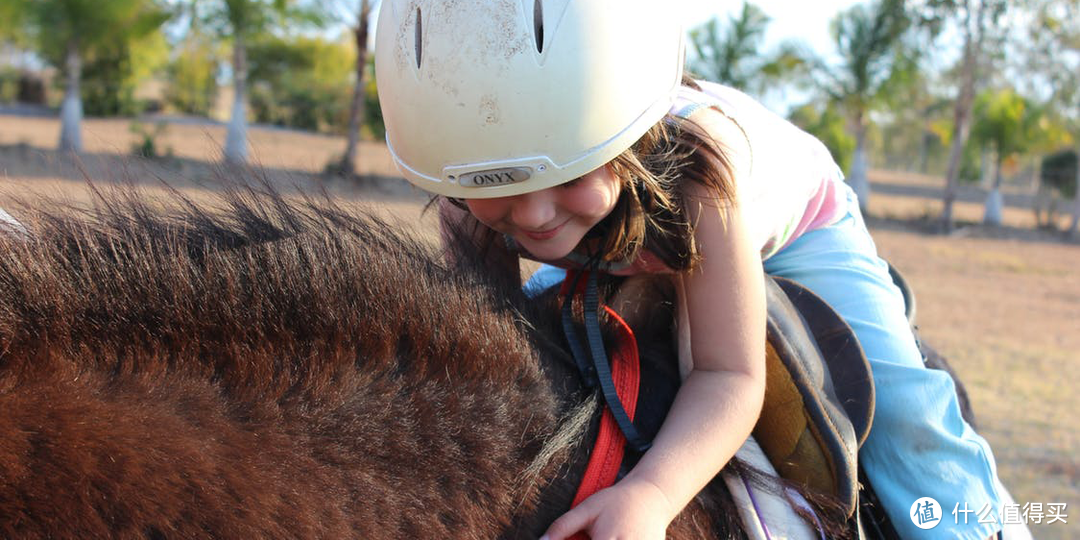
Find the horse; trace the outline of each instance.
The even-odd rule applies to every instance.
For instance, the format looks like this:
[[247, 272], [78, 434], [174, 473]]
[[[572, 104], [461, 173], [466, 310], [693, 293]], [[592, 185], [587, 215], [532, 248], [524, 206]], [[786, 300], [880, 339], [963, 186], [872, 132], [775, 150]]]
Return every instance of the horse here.
[[[570, 505], [586, 467], [603, 406], [583, 382], [560, 326], [558, 294], [530, 300], [516, 284], [502, 283], [476, 264], [447, 262], [443, 252], [417, 236], [370, 215], [348, 211], [328, 197], [284, 195], [267, 185], [228, 189], [215, 207], [196, 203], [176, 192], [171, 201], [153, 201], [130, 190], [96, 191], [97, 203], [90, 209], [37, 200], [20, 205], [21, 229], [0, 234], [0, 459], [0, 536], [26, 538], [107, 537], [153, 538], [190, 537], [535, 538]], [[645, 398], [669, 406], [679, 382], [671, 333], [672, 302], [660, 301], [644, 315], [626, 317], [640, 346]], [[738, 507], [722, 477], [716, 477], [668, 527], [671, 539], [744, 537]], [[824, 532], [834, 538], [852, 533], [849, 520], [826, 495], [804, 492], [821, 514]], [[764, 490], [789, 492], [803, 487], [775, 479], [736, 459], [726, 468]], [[658, 430], [661, 416], [637, 421], [648, 436]], [[613, 295], [619, 283], [602, 283], [604, 298]], [[613, 341], [610, 317], [603, 316], [607, 341]]]

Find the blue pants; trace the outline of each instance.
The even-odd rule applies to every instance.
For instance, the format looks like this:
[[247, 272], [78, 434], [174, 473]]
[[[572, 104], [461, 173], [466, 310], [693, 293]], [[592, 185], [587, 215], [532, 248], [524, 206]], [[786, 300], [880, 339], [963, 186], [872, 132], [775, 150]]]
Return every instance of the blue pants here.
[[[876, 248], [863, 222], [854, 194], [848, 190], [848, 214], [834, 225], [806, 233], [763, 263], [767, 273], [798, 281], [822, 297], [852, 326], [871, 364], [876, 390], [876, 407], [872, 429], [859, 455], [860, 462], [891, 520], [903, 539], [986, 539], [1000, 528], [1001, 499], [997, 489], [996, 465], [988, 444], [962, 419], [953, 379], [944, 371], [926, 369], [905, 316], [902, 296], [888, 274], [887, 264], [877, 256]], [[937, 500], [937, 526], [925, 530], [915, 526], [913, 503], [925, 496]], [[562, 280], [563, 271], [546, 265], [529, 280], [525, 290], [537, 290]], [[978, 512], [988, 505], [994, 523], [980, 523]], [[963, 508], [973, 510], [964, 524]], [[954, 519], [953, 510], [958, 503], [960, 511]]]

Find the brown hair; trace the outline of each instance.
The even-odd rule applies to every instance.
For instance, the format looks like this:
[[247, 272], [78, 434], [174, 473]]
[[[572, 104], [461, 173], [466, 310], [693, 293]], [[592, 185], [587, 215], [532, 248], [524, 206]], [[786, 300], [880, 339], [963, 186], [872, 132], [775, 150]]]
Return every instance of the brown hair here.
[[647, 248], [672, 269], [683, 270], [691, 268], [700, 258], [694, 240], [694, 225], [689, 218], [688, 201], [680, 186], [687, 181], [697, 182], [715, 193], [717, 204], [734, 204], [734, 186], [729, 159], [720, 146], [702, 127], [690, 120], [668, 115], [645, 134], [630, 148], [608, 164], [622, 183], [622, 191], [614, 209], [594, 230], [600, 241], [601, 250], [605, 260], [618, 261], [633, 260], [642, 248]]

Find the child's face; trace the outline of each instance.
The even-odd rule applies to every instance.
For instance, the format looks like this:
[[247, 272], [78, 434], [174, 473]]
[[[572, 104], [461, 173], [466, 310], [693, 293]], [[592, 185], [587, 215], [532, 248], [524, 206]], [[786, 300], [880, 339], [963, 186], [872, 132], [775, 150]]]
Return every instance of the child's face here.
[[469, 199], [465, 201], [472, 214], [480, 221], [494, 230], [509, 235], [532, 255], [543, 260], [557, 260], [567, 255], [577, 246], [588, 231], [608, 215], [614, 207], [619, 196], [620, 182], [607, 166], [595, 170], [571, 182], [535, 192], [507, 197], [487, 199]]

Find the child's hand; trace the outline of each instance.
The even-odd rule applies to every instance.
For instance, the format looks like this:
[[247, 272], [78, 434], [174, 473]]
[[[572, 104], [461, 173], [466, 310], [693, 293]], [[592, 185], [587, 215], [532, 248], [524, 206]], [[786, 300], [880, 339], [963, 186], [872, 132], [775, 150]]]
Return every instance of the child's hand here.
[[598, 540], [615, 539], [664, 539], [668, 525], [678, 511], [656, 485], [646, 481], [625, 479], [612, 487], [600, 491], [585, 500], [576, 507], [553, 522], [541, 540], [564, 540], [579, 532], [587, 532], [591, 538]]

